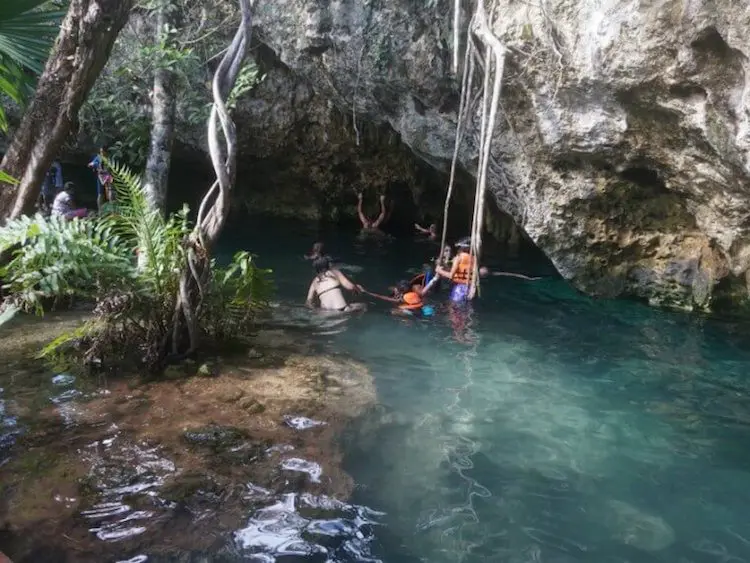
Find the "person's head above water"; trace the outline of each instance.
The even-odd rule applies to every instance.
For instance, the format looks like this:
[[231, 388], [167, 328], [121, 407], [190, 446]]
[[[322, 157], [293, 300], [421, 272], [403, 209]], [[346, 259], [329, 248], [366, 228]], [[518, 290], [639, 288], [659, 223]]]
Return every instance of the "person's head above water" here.
[[323, 274], [331, 269], [331, 263], [330, 259], [326, 256], [320, 256], [314, 260], [312, 265], [314, 270], [317, 275]]

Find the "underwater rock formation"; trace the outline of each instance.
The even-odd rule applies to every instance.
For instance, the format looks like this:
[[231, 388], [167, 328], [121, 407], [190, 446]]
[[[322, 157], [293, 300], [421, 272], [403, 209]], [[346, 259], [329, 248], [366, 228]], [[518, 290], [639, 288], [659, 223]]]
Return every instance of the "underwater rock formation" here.
[[[746, 297], [746, 274], [750, 266], [750, 86], [747, 37], [750, 33], [750, 6], [731, 0], [664, 0], [646, 3], [635, 0], [604, 0], [595, 4], [573, 0], [543, 0], [537, 4], [498, 0], [493, 3], [493, 30], [508, 49], [501, 113], [493, 144], [489, 184], [500, 209], [507, 212], [576, 287], [594, 296], [639, 296], [653, 303], [690, 308], [708, 308], [717, 287], [740, 285]], [[415, 154], [436, 168], [446, 169], [452, 156], [458, 101], [458, 82], [452, 74], [452, 3], [440, 0], [430, 2], [358, 0], [347, 1], [282, 0], [272, 5], [258, 5], [258, 38], [278, 57], [279, 69], [296, 87], [280, 87], [272, 73], [256, 94], [255, 118], [267, 132], [275, 129], [269, 119], [286, 131], [292, 115], [319, 115], [335, 110], [363, 122], [389, 125]], [[465, 171], [476, 174], [479, 116], [475, 107], [459, 160]], [[463, 30], [471, 13], [462, 13]], [[247, 136], [255, 128], [244, 121]]]

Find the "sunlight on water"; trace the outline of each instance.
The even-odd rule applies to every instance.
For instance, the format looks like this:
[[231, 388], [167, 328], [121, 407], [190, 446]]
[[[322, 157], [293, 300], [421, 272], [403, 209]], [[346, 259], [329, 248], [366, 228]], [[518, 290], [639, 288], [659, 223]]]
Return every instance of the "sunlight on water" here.
[[[301, 557], [318, 555], [324, 558], [318, 560], [333, 563], [341, 561], [379, 562], [371, 556], [370, 545], [373, 539], [372, 529], [382, 515], [366, 508], [348, 504], [327, 497], [304, 494], [289, 493], [258, 511], [249, 519], [246, 527], [236, 532], [234, 536], [236, 544], [252, 561], [265, 562], [274, 562], [286, 557], [295, 556]], [[250, 491], [252, 496], [271, 496], [269, 492], [255, 487]]]
[[[98, 502], [81, 513], [91, 523], [90, 531], [103, 541], [118, 541], [142, 534], [147, 530], [148, 521], [171, 507], [169, 503], [159, 498], [157, 493], [167, 478], [176, 472], [174, 463], [162, 455], [158, 448], [149, 447], [145, 444], [134, 443], [120, 436], [114, 426], [112, 437], [91, 444], [80, 453], [91, 466], [89, 477], [90, 485], [99, 491]], [[138, 508], [132, 505], [135, 501], [139, 504]]]

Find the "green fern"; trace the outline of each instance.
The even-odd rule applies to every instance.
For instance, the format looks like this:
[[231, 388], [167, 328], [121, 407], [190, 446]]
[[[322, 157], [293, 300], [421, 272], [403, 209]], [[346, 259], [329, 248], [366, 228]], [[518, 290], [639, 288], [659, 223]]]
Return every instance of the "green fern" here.
[[[84, 360], [132, 356], [152, 367], [162, 365], [167, 349], [165, 344], [171, 336], [180, 277], [188, 266], [184, 243], [191, 231], [187, 207], [167, 217], [149, 206], [140, 178], [124, 166], [109, 161], [117, 197], [116, 205], [107, 213], [97, 218], [70, 221], [57, 217], [21, 217], [0, 228], [0, 253], [9, 252], [12, 258], [0, 270], [6, 300], [0, 307], [0, 325], [12, 318], [18, 310], [44, 314], [45, 308], [65, 298], [78, 298], [95, 303], [94, 320], [50, 343], [40, 354], [46, 358], [53, 358], [72, 349]], [[198, 311], [198, 326], [215, 341], [249, 334], [258, 315], [267, 308], [273, 290], [269, 271], [257, 267], [254, 257], [249, 252], [238, 252], [226, 268], [218, 269], [213, 262], [202, 305]], [[81, 346], [68, 346], [75, 341]]]

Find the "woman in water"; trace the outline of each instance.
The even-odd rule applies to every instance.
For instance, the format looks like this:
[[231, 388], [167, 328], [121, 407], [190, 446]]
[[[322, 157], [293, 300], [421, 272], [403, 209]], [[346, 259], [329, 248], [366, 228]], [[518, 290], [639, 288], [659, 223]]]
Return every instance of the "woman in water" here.
[[363, 290], [361, 286], [353, 283], [340, 271], [332, 268], [330, 259], [324, 255], [314, 260], [313, 265], [316, 274], [310, 286], [307, 297], [306, 305], [313, 308], [316, 297], [318, 301], [320, 309], [331, 311], [350, 312], [364, 309], [364, 304], [360, 303], [348, 304], [342, 292], [342, 287], [350, 291], [359, 293]]

